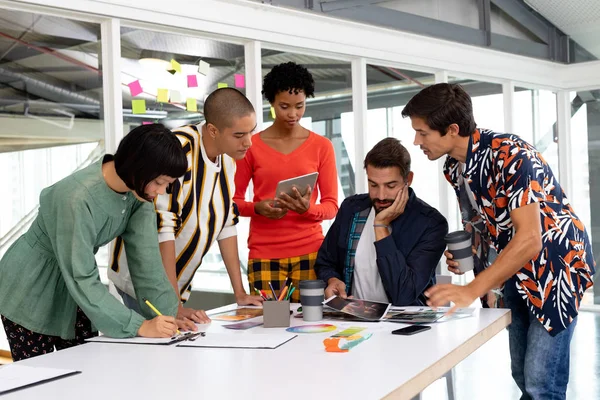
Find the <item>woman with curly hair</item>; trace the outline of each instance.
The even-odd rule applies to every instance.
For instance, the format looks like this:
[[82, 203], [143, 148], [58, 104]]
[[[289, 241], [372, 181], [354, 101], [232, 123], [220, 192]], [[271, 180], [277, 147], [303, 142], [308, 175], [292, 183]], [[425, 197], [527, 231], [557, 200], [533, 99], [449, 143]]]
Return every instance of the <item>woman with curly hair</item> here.
[[[252, 145], [244, 159], [238, 161], [235, 181], [236, 191], [234, 198], [241, 216], [250, 217], [248, 276], [250, 287], [269, 292], [269, 281], [276, 291], [291, 283], [297, 288], [300, 280], [317, 279], [313, 268], [317, 253], [323, 240], [321, 221], [335, 218], [338, 208], [338, 193], [337, 174], [334, 150], [329, 140], [303, 127], [299, 123], [305, 112], [307, 97], [314, 97], [314, 80], [306, 68], [291, 62], [275, 66], [264, 78], [262, 93], [274, 109], [275, 119], [271, 126], [253, 137]], [[308, 189], [303, 197], [296, 188], [292, 196], [282, 193], [275, 193], [278, 182], [314, 172], [319, 172], [315, 190]], [[252, 201], [245, 201], [245, 193], [251, 179], [254, 186], [254, 195]], [[290, 296], [292, 301], [299, 301], [299, 289]], [[320, 201], [316, 203], [320, 193]]]

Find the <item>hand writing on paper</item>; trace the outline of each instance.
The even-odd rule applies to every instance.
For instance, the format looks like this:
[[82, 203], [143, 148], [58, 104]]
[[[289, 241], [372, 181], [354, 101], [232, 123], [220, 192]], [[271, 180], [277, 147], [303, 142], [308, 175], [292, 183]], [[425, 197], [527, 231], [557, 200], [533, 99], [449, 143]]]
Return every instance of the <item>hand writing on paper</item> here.
[[274, 199], [267, 199], [262, 201], [255, 204], [254, 207], [256, 213], [260, 215], [264, 216], [270, 219], [280, 219], [287, 214], [288, 210], [284, 208], [281, 208], [278, 204], [278, 207], [274, 207]]
[[278, 205], [282, 207], [295, 212], [301, 214], [305, 213], [310, 207], [310, 200], [312, 195], [312, 191], [310, 185], [307, 185], [306, 193], [303, 197], [295, 186], [292, 190], [294, 194], [291, 196], [283, 192], [278, 196], [277, 201]]
[[177, 318], [182, 320], [186, 318], [196, 323], [202, 324], [211, 322], [210, 318], [206, 315], [205, 311], [201, 310], [197, 310], [190, 308], [185, 308], [180, 306], [178, 310]]
[[170, 337], [176, 334], [177, 329], [177, 325], [174, 318], [170, 316], [164, 316], [160, 315], [162, 316], [157, 316], [151, 320], [145, 320], [140, 327], [138, 331], [138, 335], [143, 337], [162, 338]]
[[234, 296], [236, 297], [236, 303], [241, 306], [246, 305], [254, 305], [258, 306], [262, 305], [263, 300], [262, 297], [254, 295], [249, 295], [245, 293], [243, 293], [239, 295]]
[[328, 285], [325, 291], [325, 298], [327, 299], [335, 295], [344, 299], [348, 297], [346, 291], [346, 287], [345, 283], [337, 278], [330, 278], [328, 281]]
[[468, 285], [462, 286], [451, 284], [438, 284], [426, 290], [424, 294], [428, 297], [427, 304], [432, 307], [439, 307], [451, 302], [455, 304], [453, 306], [446, 315], [452, 314], [456, 309], [470, 306], [478, 297], [471, 287]]

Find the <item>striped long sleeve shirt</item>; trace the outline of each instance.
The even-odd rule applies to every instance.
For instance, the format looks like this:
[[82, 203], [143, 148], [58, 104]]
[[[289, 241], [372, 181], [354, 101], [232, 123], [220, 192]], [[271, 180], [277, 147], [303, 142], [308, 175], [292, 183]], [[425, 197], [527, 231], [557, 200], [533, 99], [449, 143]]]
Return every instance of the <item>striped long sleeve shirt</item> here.
[[[202, 125], [187, 125], [174, 131], [186, 152], [188, 160], [188, 169], [184, 176], [175, 181], [167, 194], [156, 197], [155, 204], [157, 213], [159, 242], [175, 240], [176, 268], [180, 298], [184, 301], [188, 299], [191, 291], [191, 282], [205, 255], [215, 240], [220, 240], [237, 235], [236, 226], [238, 219], [238, 210], [232, 199], [234, 192], [235, 161], [227, 155], [219, 155], [214, 162], [208, 159], [202, 141]], [[109, 278], [117, 287], [131, 296], [135, 297], [127, 265], [122, 239], [118, 238], [112, 244]]]

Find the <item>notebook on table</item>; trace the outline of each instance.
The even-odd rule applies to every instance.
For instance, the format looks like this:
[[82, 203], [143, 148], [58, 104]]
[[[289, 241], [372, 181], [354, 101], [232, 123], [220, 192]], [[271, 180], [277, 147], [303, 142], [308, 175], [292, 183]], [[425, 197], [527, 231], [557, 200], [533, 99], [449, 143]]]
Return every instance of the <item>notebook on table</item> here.
[[197, 340], [180, 342], [176, 347], [197, 347], [220, 348], [264, 349], [275, 349], [297, 337], [298, 336], [287, 332], [271, 332], [262, 334], [239, 333], [217, 333], [202, 337]]
[[175, 336], [166, 338], [149, 338], [143, 337], [121, 338], [115, 338], [104, 336], [98, 336], [86, 339], [87, 342], [108, 343], [131, 344], [160, 345], [168, 345], [194, 339], [200, 336], [204, 336], [206, 332], [186, 332]]

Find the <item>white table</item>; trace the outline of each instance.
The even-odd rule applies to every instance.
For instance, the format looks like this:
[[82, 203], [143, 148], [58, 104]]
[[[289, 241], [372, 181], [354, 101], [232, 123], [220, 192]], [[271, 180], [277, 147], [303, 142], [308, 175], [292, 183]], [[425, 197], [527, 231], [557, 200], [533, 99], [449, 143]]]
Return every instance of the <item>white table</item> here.
[[[59, 399], [63, 400], [150, 399], [252, 399], [296, 399], [317, 398], [375, 399], [384, 398], [410, 399], [439, 378], [508, 325], [510, 321], [510, 311], [505, 309], [477, 309], [471, 317], [433, 324], [432, 329], [412, 336], [391, 335], [391, 331], [405, 325], [390, 322], [371, 323], [328, 321], [341, 329], [352, 326], [365, 326], [374, 336], [346, 353], [325, 353], [322, 341], [334, 333], [303, 334], [274, 350], [198, 348], [91, 343], [22, 361], [22, 365], [51, 367], [81, 370], [81, 374], [19, 391], [1, 398], [2, 400]], [[261, 326], [244, 331], [231, 331], [221, 327], [223, 323], [214, 321], [207, 331], [207, 335], [224, 331], [239, 334], [258, 334], [266, 329]], [[292, 325], [308, 324], [299, 319], [292, 318]], [[229, 305], [213, 311], [235, 308]]]

